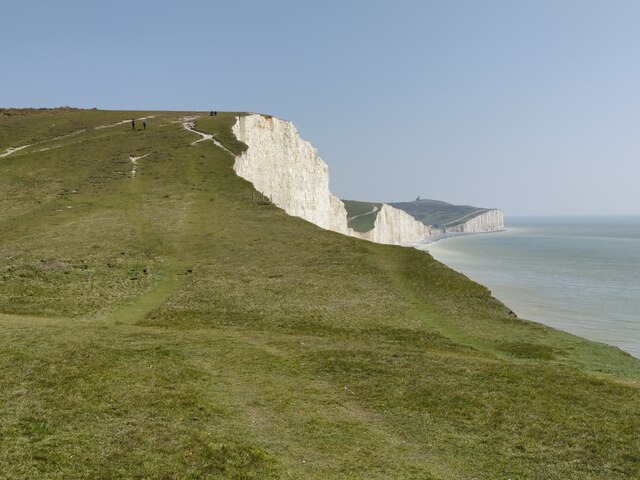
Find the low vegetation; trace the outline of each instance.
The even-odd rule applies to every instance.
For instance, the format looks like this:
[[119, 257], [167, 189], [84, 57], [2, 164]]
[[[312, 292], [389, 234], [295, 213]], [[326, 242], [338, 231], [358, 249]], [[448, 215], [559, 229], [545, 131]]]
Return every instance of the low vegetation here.
[[[233, 156], [208, 141], [190, 145], [198, 137], [182, 128], [179, 118], [199, 113], [42, 111], [27, 115], [0, 115], [0, 154], [8, 148], [34, 144], [0, 159], [0, 478], [251, 478], [580, 479], [640, 478], [640, 362], [618, 349], [589, 341], [514, 317], [489, 291], [418, 250], [370, 243], [317, 228], [272, 206], [252, 203], [252, 185], [233, 174]], [[233, 153], [245, 148], [230, 133], [235, 113], [200, 114], [195, 128], [212, 134]], [[151, 115], [146, 131], [126, 123], [99, 129], [95, 127]], [[129, 156], [149, 155], [140, 159], [133, 178]]]
[[348, 227], [349, 227], [358, 232], [367, 232], [374, 228], [375, 222], [379, 211], [383, 204], [349, 200], [343, 200], [343, 202], [347, 211]]

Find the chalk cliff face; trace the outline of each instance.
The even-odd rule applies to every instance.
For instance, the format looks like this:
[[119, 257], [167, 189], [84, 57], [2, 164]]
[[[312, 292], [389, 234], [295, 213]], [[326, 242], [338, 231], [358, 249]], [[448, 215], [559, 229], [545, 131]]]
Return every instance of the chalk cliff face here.
[[363, 233], [351, 232], [351, 235], [378, 243], [401, 245], [405, 245], [419, 242], [425, 239], [431, 235], [431, 228], [418, 221], [402, 210], [383, 204], [377, 216], [372, 230]]
[[300, 217], [325, 229], [383, 244], [408, 245], [431, 240], [452, 234], [486, 232], [503, 228], [502, 211], [491, 210], [468, 221], [445, 229], [438, 229], [425, 225], [403, 210], [384, 204], [378, 213], [372, 230], [362, 233], [353, 230], [347, 226], [347, 212], [343, 202], [329, 191], [328, 166], [318, 155], [314, 147], [308, 142], [300, 138], [295, 127], [292, 123], [274, 117], [252, 114], [237, 119], [233, 129], [234, 135], [248, 146], [248, 150], [236, 157], [234, 169], [239, 176], [253, 183], [256, 189], [268, 196], [273, 203], [291, 215]]
[[504, 230], [504, 215], [503, 211], [497, 209], [493, 209], [474, 217], [467, 221], [451, 227], [445, 227], [445, 233], [481, 233]]
[[253, 183], [256, 189], [269, 197], [271, 201], [291, 215], [300, 217], [326, 229], [348, 234], [347, 215], [343, 202], [333, 195], [329, 190], [328, 166], [318, 155], [314, 147], [308, 142], [300, 138], [295, 127], [292, 123], [275, 118], [255, 114], [238, 118], [232, 130], [238, 139], [248, 145], [248, 150], [236, 158], [234, 169], [238, 175]]
[[295, 127], [292, 123], [276, 118], [253, 114], [239, 118], [232, 129], [238, 139], [248, 145], [248, 150], [235, 159], [234, 169], [238, 175], [253, 183], [256, 189], [269, 197], [271, 201], [291, 215], [300, 217], [326, 229], [379, 243], [403, 245], [418, 242], [429, 235], [431, 229], [401, 210], [385, 205], [378, 214], [373, 230], [365, 233], [356, 232], [347, 227], [347, 213], [343, 203], [329, 191], [328, 166], [318, 155], [314, 147], [308, 142], [300, 138]]

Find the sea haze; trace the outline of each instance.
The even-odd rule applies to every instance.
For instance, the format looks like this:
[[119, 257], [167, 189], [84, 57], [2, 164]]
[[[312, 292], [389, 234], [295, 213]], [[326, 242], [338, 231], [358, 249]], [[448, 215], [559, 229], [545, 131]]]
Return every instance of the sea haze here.
[[616, 345], [640, 359], [640, 216], [610, 216], [606, 217], [552, 217], [506, 218], [507, 232], [450, 238], [425, 247], [435, 258], [490, 288], [493, 294], [516, 312], [519, 317], [535, 321], [594, 340]]

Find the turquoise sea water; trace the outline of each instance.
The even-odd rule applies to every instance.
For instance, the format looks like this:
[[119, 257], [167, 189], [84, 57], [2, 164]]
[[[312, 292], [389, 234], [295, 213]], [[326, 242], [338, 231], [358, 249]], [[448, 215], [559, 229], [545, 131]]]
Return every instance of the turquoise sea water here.
[[615, 345], [640, 358], [640, 216], [592, 217], [506, 218], [506, 232], [449, 238], [425, 247], [435, 258], [490, 288], [493, 294], [511, 308], [521, 318], [532, 320], [597, 341]]

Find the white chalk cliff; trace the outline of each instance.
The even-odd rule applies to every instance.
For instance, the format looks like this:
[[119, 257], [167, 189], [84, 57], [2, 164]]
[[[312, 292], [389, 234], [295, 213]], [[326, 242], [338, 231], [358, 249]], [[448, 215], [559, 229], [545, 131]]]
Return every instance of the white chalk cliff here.
[[351, 235], [378, 243], [400, 245], [406, 245], [419, 242], [428, 238], [432, 233], [431, 228], [416, 219], [407, 213], [399, 209], [383, 204], [380, 210], [377, 214], [373, 229], [367, 232], [362, 233], [351, 231]]
[[468, 220], [468, 221], [449, 227], [445, 227], [445, 233], [484, 233], [504, 230], [504, 214], [502, 210], [495, 209], [491, 209]]
[[[347, 224], [347, 212], [343, 202], [332, 194], [329, 189], [328, 166], [319, 156], [315, 148], [308, 142], [300, 138], [294, 125], [290, 122], [269, 116], [252, 114], [238, 118], [232, 130], [237, 138], [248, 146], [247, 150], [235, 159], [234, 170], [239, 176], [253, 183], [254, 187], [290, 215], [301, 217], [325, 229], [379, 243], [401, 245], [411, 245], [427, 240], [433, 235], [441, 237], [449, 232], [427, 226], [402, 210], [384, 204], [378, 213], [372, 230], [362, 233], [350, 229]], [[502, 211], [495, 210], [471, 219], [467, 222], [451, 227], [453, 234], [487, 231], [499, 223], [502, 229]]]
[[253, 114], [238, 118], [233, 128], [233, 132], [238, 139], [248, 145], [248, 149], [235, 159], [234, 169], [239, 176], [253, 183], [256, 189], [269, 197], [273, 203], [291, 215], [303, 218], [325, 229], [348, 234], [347, 213], [343, 203], [329, 191], [329, 182], [328, 167], [311, 144], [300, 138], [295, 127], [292, 123], [275, 118]]

